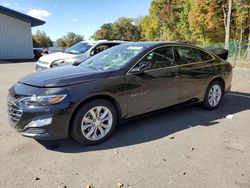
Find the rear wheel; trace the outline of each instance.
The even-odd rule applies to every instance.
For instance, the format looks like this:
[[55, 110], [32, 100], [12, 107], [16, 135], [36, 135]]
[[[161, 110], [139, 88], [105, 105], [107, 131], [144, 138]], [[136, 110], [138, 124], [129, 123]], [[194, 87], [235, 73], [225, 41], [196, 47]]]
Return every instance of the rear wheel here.
[[209, 110], [213, 110], [217, 108], [219, 105], [220, 104], [223, 92], [222, 86], [221, 82], [217, 81], [212, 81], [214, 82], [211, 82], [207, 89], [205, 96], [205, 98], [203, 104], [204, 107]]
[[102, 142], [105, 140], [111, 135], [115, 128], [117, 123], [117, 112], [113, 104], [108, 101], [100, 99], [89, 102], [83, 105], [81, 109], [75, 114], [72, 125], [72, 133], [71, 133], [74, 140], [75, 140], [79, 143], [89, 145], [97, 144]]

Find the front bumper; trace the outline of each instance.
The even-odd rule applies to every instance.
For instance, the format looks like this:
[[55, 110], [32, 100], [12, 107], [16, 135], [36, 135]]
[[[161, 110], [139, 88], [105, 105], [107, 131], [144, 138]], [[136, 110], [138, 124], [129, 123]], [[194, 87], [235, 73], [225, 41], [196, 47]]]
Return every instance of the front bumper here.
[[[29, 108], [22, 104], [19, 100], [15, 99], [8, 95], [8, 108], [9, 124], [18, 132], [22, 135], [27, 137], [31, 137], [36, 139], [47, 140], [56, 139], [60, 139], [68, 137], [68, 132], [70, 121], [71, 114], [69, 102], [65, 101], [61, 102], [61, 103], [49, 106], [45, 106], [32, 108]], [[52, 121], [46, 121], [43, 125], [41, 122], [46, 119], [50, 119]], [[38, 125], [33, 122], [40, 122]], [[14, 106], [10, 106], [10, 104], [13, 105]]]

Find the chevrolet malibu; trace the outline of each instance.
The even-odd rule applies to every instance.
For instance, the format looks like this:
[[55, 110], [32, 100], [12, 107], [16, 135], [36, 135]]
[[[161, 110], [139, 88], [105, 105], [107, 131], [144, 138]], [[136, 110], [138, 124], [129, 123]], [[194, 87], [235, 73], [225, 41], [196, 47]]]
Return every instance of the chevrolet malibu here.
[[10, 88], [8, 96], [8, 110], [10, 124], [19, 132], [24, 136], [31, 137], [37, 139], [58, 139], [70, 136], [79, 143], [86, 144], [96, 144], [101, 142], [108, 138], [114, 131], [119, 121], [167, 107], [188, 102], [193, 103], [202, 103], [205, 108], [209, 110], [215, 110], [219, 105], [222, 97], [224, 93], [229, 91], [231, 87], [232, 71], [232, 67], [229, 63], [210, 51], [191, 45], [183, 43], [157, 42], [137, 42], [119, 45], [102, 52], [90, 58], [77, 66], [65, 67], [61, 67], [36, 73], [23, 78], [12, 87]]

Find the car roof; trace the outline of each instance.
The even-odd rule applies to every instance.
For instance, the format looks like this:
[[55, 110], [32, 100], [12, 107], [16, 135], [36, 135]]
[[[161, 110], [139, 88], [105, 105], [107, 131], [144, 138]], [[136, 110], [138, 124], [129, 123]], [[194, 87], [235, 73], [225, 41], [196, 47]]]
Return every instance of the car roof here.
[[192, 46], [194, 45], [184, 42], [180, 42], [164, 41], [144, 41], [142, 42], [130, 42], [126, 43], [129, 45], [136, 46], [136, 45], [146, 47], [154, 46], [163, 45], [183, 45]]
[[144, 41], [136, 42], [126, 41], [112, 40], [114, 41], [108, 40], [100, 40], [98, 41], [80, 41], [83, 43], [88, 43], [93, 45], [93, 47], [98, 45], [105, 44], [115, 44], [113, 43], [124, 45], [136, 46], [140, 46], [146, 48], [152, 48], [164, 45], [183, 45], [189, 47], [198, 47], [194, 45], [187, 42], [183, 42], [169, 41]]
[[126, 41], [112, 40], [101, 40], [97, 41], [82, 41], [78, 43], [89, 43], [95, 45], [105, 43], [105, 44], [118, 43], [116, 44], [126, 43]]

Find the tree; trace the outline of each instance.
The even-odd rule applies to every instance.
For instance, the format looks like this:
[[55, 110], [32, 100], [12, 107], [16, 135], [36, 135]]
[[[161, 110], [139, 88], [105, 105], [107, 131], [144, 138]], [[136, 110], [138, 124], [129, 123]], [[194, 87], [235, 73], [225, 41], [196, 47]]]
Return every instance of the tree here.
[[115, 39], [132, 40], [190, 40], [195, 43], [211, 44], [212, 43], [225, 43], [227, 49], [230, 40], [241, 40], [239, 41], [250, 39], [250, 0], [170, 0], [152, 0], [151, 3], [148, 15], [142, 18], [132, 20], [124, 17], [109, 25], [108, 30], [106, 27], [102, 27], [96, 32], [94, 36], [100, 36], [96, 38], [107, 38], [111, 36]]
[[52, 46], [53, 44], [52, 40], [48, 37], [44, 31], [39, 31], [39, 30], [35, 33], [37, 34], [32, 35], [33, 45], [33, 46], [37, 48], [37, 47], [41, 47], [43, 48]]
[[158, 40], [160, 39], [160, 35], [158, 29], [157, 31], [158, 23], [151, 17], [153, 16], [146, 16], [140, 21], [139, 25], [141, 33], [141, 39], [144, 40]]
[[212, 0], [204, 2], [203, 0], [195, 0], [194, 4], [190, 12], [189, 17], [190, 28], [193, 33], [193, 38], [200, 43], [222, 42], [224, 37], [223, 23], [222, 20], [223, 15], [221, 7], [222, 6], [221, 1], [216, 0]]
[[228, 10], [226, 14], [225, 5], [223, 8], [224, 18], [225, 34], [225, 49], [229, 49], [230, 35], [230, 28], [231, 20], [232, 8], [233, 0], [228, 0]]
[[188, 40], [188, 41], [192, 40], [192, 33], [190, 29], [189, 16], [189, 14], [193, 5], [193, 1], [191, 0], [184, 0], [183, 5], [183, 9], [180, 13], [180, 19], [177, 25], [178, 30], [180, 35], [180, 38], [183, 40]]
[[149, 18], [151, 19], [147, 20], [151, 22], [151, 28], [150, 26], [151, 31], [148, 31], [148, 33], [152, 33], [154, 35], [154, 39], [157, 40], [164, 40], [165, 37], [162, 36], [164, 35], [163, 32], [164, 28], [163, 23], [164, 16], [166, 16], [166, 12], [167, 8], [170, 4], [171, 0], [152, 0], [150, 7], [149, 14]]
[[64, 48], [68, 48], [77, 43], [84, 40], [84, 36], [77, 34], [76, 34], [72, 32], [68, 32], [66, 36], [65, 34], [61, 39], [60, 37], [57, 41], [59, 47]]
[[140, 40], [140, 26], [138, 25], [139, 19], [138, 17], [138, 20], [134, 20], [129, 18], [122, 17], [113, 23], [107, 23], [102, 25], [94, 34], [91, 38], [92, 38], [95, 40], [105, 39], [110, 40], [121, 40], [136, 41]]
[[[242, 48], [246, 48], [245, 44], [244, 46], [243, 44], [243, 40], [249, 40], [250, 40], [250, 1], [246, 0], [238, 0], [234, 1], [235, 10], [233, 14], [234, 22], [234, 32], [232, 33], [234, 38], [234, 40], [238, 40], [239, 42], [239, 52], [238, 50], [239, 59], [241, 58], [242, 52]], [[248, 38], [249, 36], [249, 39]]]
[[180, 34], [181, 32], [178, 27], [178, 23], [180, 23], [181, 11], [182, 13], [183, 9], [184, 0], [174, 1], [176, 0], [169, 0], [168, 3], [164, 4], [163, 7], [162, 11], [160, 12], [161, 18], [162, 16], [161, 23], [162, 31], [161, 35], [161, 39], [164, 40], [179, 40], [181, 39]]
[[97, 30], [92, 37], [94, 40], [98, 40], [105, 39], [110, 40], [114, 37], [112, 36], [113, 34], [112, 23], [105, 23], [107, 24], [103, 24], [100, 28], [100, 29]]
[[140, 40], [140, 31], [138, 26], [133, 25], [133, 19], [122, 17], [117, 20], [117, 21], [112, 24], [112, 30], [113, 34], [112, 35], [114, 39], [121, 40], [136, 41]]

